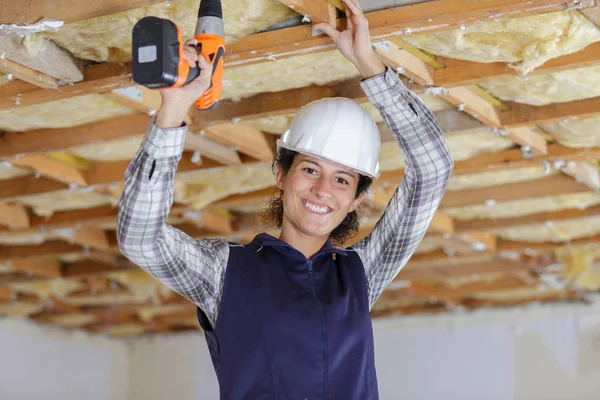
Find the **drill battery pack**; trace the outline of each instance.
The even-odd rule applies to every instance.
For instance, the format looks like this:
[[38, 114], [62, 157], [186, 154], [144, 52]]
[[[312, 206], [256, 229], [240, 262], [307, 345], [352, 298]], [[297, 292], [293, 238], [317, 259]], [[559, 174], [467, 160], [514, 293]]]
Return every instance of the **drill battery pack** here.
[[132, 33], [132, 78], [138, 84], [154, 89], [170, 88], [183, 86], [197, 77], [200, 72], [198, 66], [191, 68], [183, 57], [183, 45], [181, 29], [171, 21], [155, 17], [146, 17], [138, 21], [134, 27]]

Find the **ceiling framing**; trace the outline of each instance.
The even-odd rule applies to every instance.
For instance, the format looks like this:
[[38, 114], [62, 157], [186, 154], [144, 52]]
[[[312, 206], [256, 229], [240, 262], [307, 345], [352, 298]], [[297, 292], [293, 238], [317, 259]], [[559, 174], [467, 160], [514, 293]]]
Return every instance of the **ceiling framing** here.
[[[556, 143], [539, 125], [575, 118], [584, 119], [600, 115], [600, 97], [540, 106], [500, 101], [477, 86], [486, 80], [517, 75], [507, 63], [480, 63], [436, 56], [411, 46], [401, 38], [408, 32], [435, 32], [480, 23], [493, 14], [498, 19], [523, 17], [565, 10], [565, 3], [578, 9], [600, 27], [600, 5], [596, 1], [582, 0], [574, 4], [557, 0], [501, 1], [438, 0], [367, 13], [376, 54], [388, 65], [398, 71], [406, 85], [416, 93], [434, 91], [455, 108], [435, 112], [447, 137], [488, 127], [515, 144], [509, 149], [455, 161], [454, 177], [535, 167], [561, 166], [558, 172], [530, 180], [447, 192], [424, 242], [432, 247], [417, 252], [374, 307], [373, 317], [401, 314], [451, 312], [457, 309], [516, 306], [534, 302], [585, 301], [585, 294], [598, 289], [581, 289], [572, 276], [564, 276], [565, 260], [557, 256], [558, 248], [596, 245], [600, 237], [586, 234], [572, 240], [520, 241], [497, 237], [500, 229], [575, 221], [582, 223], [600, 217], [600, 205], [549, 211], [533, 211], [516, 217], [461, 219], [449, 215], [454, 208], [573, 194], [592, 194], [600, 190], [599, 147], [570, 147]], [[118, 210], [113, 204], [56, 212], [50, 216], [36, 215], [26, 201], [32, 196], [66, 191], [100, 193], [118, 199], [128, 161], [92, 161], [64, 152], [64, 148], [143, 136], [151, 117], [161, 105], [157, 93], [133, 84], [130, 64], [86, 63], [67, 55], [57, 46], [50, 57], [73, 68], [70, 84], [33, 56], [26, 56], [0, 42], [9, 56], [0, 60], [0, 72], [11, 73], [12, 81], [0, 86], [0, 111], [98, 93], [135, 110], [133, 114], [67, 127], [0, 132], [0, 160], [34, 173], [0, 181], [0, 235], [16, 238], [14, 244], [0, 244], [0, 314], [12, 315], [10, 310], [31, 310], [23, 313], [35, 322], [121, 336], [199, 330], [192, 303], [154, 283], [119, 253], [114, 226]], [[274, 158], [276, 136], [261, 131], [252, 122], [261, 118], [291, 114], [310, 101], [340, 95], [364, 103], [368, 101], [356, 79], [323, 86], [312, 86], [259, 94], [237, 101], [225, 100], [218, 109], [206, 112], [192, 111], [188, 117], [190, 132], [177, 174], [183, 176], [202, 170], [256, 165]], [[231, 194], [199, 209], [177, 202], [170, 213], [174, 226], [195, 237], [224, 237], [236, 241], [247, 241], [265, 229], [253, 211], [277, 192], [275, 186], [247, 193]], [[226, 68], [235, 68], [331, 50], [334, 46], [326, 36], [313, 33], [310, 23], [249, 35], [227, 47]], [[2, 0], [2, 25], [37, 20], [43, 17], [75, 22], [159, 3], [151, 0], [100, 1], [68, 4], [62, 0], [45, 1], [41, 7]], [[350, 244], [368, 235], [403, 176], [403, 169], [383, 172], [363, 206], [364, 224]], [[600, 41], [579, 51], [552, 59], [530, 72], [534, 75], [600, 65]], [[338, 1], [278, 0], [316, 21], [336, 19], [338, 27], [346, 25]], [[44, 234], [37, 244], [18, 244], [18, 236]], [[518, 297], [489, 297], [484, 294], [521, 292]], [[390, 141], [390, 132], [380, 123], [383, 141]], [[135, 287], [151, 291], [151, 295], [137, 293]], [[95, 298], [94, 306], [85, 300]]]

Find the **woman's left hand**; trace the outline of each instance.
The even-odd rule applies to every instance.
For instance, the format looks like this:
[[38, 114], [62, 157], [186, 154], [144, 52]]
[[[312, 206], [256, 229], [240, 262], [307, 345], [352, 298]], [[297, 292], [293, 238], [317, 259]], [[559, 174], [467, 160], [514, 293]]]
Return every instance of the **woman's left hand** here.
[[336, 44], [340, 52], [357, 67], [363, 78], [368, 78], [385, 72], [385, 66], [378, 58], [373, 50], [371, 42], [368, 21], [361, 8], [357, 0], [341, 0], [345, 8], [347, 19], [347, 28], [341, 32], [331, 25], [327, 23], [316, 24], [315, 28], [327, 34]]

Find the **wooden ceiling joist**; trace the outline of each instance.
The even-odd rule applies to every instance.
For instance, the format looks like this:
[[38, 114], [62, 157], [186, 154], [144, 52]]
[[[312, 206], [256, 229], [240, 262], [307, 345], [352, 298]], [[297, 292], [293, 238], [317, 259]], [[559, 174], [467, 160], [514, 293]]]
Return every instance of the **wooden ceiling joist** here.
[[[467, 0], [437, 0], [423, 3], [387, 9], [366, 14], [368, 20], [373, 42], [396, 36], [400, 34], [425, 33], [454, 29], [490, 20], [491, 16], [496, 20], [511, 19], [542, 14], [564, 10], [564, 3], [553, 0], [535, 0], [524, 2], [517, 0], [489, 0], [482, 2], [475, 2]], [[233, 67], [269, 61], [334, 49], [334, 43], [325, 35], [314, 35], [310, 24], [251, 35], [231, 44], [229, 48], [229, 56], [225, 66]], [[336, 27], [341, 30], [346, 24], [345, 18], [339, 18]]]
[[[482, 63], [459, 60], [454, 60], [443, 68], [435, 70], [435, 86], [448, 88], [471, 85], [483, 82], [488, 79], [509, 78], [507, 77], [519, 76], [519, 73], [507, 63]], [[529, 76], [563, 71], [571, 69], [591, 67], [600, 65], [600, 43], [593, 43], [580, 51], [552, 59], [537, 67], [528, 74]]]
[[50, 18], [57, 19], [66, 23], [74, 22], [99, 17], [142, 7], [163, 2], [162, 0], [99, 0], [92, 2], [81, 2], [81, 4], [76, 4], [72, 3], [68, 0], [55, 0], [51, 2], [33, 2], [29, 1], [21, 2], [3, 2], [2, 7], [2, 14], [0, 17], [0, 23], [5, 24], [32, 24], [44, 18]]
[[304, 16], [314, 23], [320, 23], [325, 22], [335, 26], [337, 13], [336, 7], [325, 0], [277, 0], [296, 12]]
[[484, 204], [490, 200], [498, 202], [555, 196], [572, 193], [580, 193], [589, 192], [589, 188], [585, 185], [578, 182], [562, 174], [557, 174], [530, 181], [521, 182], [483, 188], [454, 191], [447, 191], [441, 202], [441, 209], [447, 208], [462, 207], [473, 205]]
[[540, 106], [535, 106], [518, 103], [509, 103], [510, 110], [501, 113], [500, 117], [502, 125], [510, 128], [526, 126], [531, 126], [535, 124], [544, 124], [562, 121], [562, 120], [591, 118], [600, 115], [600, 97], [561, 103], [556, 103]]
[[10, 79], [18, 79], [44, 89], [58, 89], [58, 83], [56, 79], [46, 74], [39, 72], [28, 67], [15, 62], [7, 58], [2, 58], [0, 61], [0, 71], [10, 76]]
[[22, 82], [12, 82], [6, 85], [0, 86], [0, 110], [45, 103], [58, 100], [95, 93], [100, 94], [109, 92], [122, 86], [133, 85], [131, 74], [131, 63], [126, 63], [123, 65], [112, 63], [105, 63], [103, 64], [98, 64], [87, 67], [83, 70], [83, 80], [70, 85], [70, 84], [61, 85], [58, 89], [42, 89], [33, 85]]
[[8, 228], [13, 229], [26, 228], [30, 226], [30, 218], [29, 214], [27, 210], [24, 206], [20, 204], [16, 204], [0, 203], [0, 225], [4, 225]]

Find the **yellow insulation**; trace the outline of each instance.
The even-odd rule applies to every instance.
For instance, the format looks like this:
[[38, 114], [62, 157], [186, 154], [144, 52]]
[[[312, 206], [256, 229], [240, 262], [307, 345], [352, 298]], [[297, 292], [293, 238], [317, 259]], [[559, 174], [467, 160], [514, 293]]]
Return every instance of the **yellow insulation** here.
[[175, 201], [179, 203], [187, 204], [195, 208], [200, 209], [213, 202], [233, 194], [250, 192], [271, 187], [275, 184], [275, 178], [270, 163], [260, 163], [253, 165], [246, 165], [208, 170], [202, 170], [192, 173], [186, 174], [176, 178], [175, 187]]
[[600, 265], [594, 263], [594, 259], [600, 255], [600, 248], [591, 246], [575, 247], [564, 246], [558, 249], [554, 252], [558, 262], [566, 266], [565, 270], [561, 272], [562, 276], [567, 279], [573, 284], [583, 289], [596, 291], [600, 289]]
[[[553, 136], [557, 142], [565, 146], [572, 147], [595, 147], [600, 146], [600, 116], [594, 118], [580, 119], [573, 119], [565, 120], [555, 123], [542, 125], [543, 130]], [[600, 78], [600, 69], [597, 74]]]
[[448, 186], [448, 190], [454, 191], [481, 188], [534, 180], [558, 173], [556, 170], [552, 169], [548, 171], [542, 166], [516, 169], [502, 169], [490, 172], [468, 175], [453, 175], [450, 179]]
[[41, 299], [47, 299], [51, 296], [55, 296], [62, 298], [75, 291], [85, 289], [86, 285], [78, 281], [59, 278], [55, 279], [17, 283], [9, 286], [14, 290], [25, 294], [29, 294], [37, 296]]
[[554, 103], [560, 103], [596, 97], [600, 95], [600, 67], [597, 66], [529, 76], [526, 80], [517, 77], [493, 79], [480, 83], [482, 88], [500, 100], [511, 101], [539, 106]]
[[0, 163], [0, 181], [5, 180], [22, 177], [26, 176], [31, 174], [31, 171], [27, 170], [28, 169], [13, 166], [8, 163]]
[[[82, 21], [66, 24], [57, 32], [45, 32], [37, 34], [50, 38], [79, 58], [101, 62], [127, 62], [131, 60], [131, 32], [136, 22], [147, 16], [154, 16], [168, 19], [176, 23], [181, 28], [185, 39], [192, 37], [194, 33], [197, 17], [199, 0], [171, 0], [155, 5]], [[273, 25], [286, 19], [295, 13], [275, 0], [222, 0], [226, 37], [226, 43], [230, 43], [240, 38]]]
[[65, 190], [47, 193], [41, 195], [29, 196], [19, 201], [31, 207], [38, 216], [50, 216], [54, 213], [59, 211], [83, 209], [107, 205], [111, 205], [116, 206], [119, 199], [86, 190]]
[[493, 201], [487, 204], [476, 205], [465, 207], [447, 208], [443, 209], [445, 213], [459, 220], [469, 220], [476, 219], [511, 218], [523, 216], [531, 214], [560, 211], [566, 209], [585, 209], [592, 206], [600, 204], [600, 194], [592, 192], [584, 193], [566, 194], [557, 196], [501, 202], [495, 203]]
[[6, 110], [0, 110], [0, 129], [11, 131], [21, 131], [48, 128], [65, 128], [105, 119], [133, 114], [135, 110], [124, 106], [104, 96], [96, 94], [91, 94], [39, 104], [14, 108]]
[[498, 238], [513, 241], [544, 242], [564, 242], [600, 234], [600, 217], [596, 217], [559, 221], [543, 224], [494, 230]]
[[454, 30], [416, 35], [404, 36], [403, 39], [416, 47], [441, 56], [478, 62], [509, 62], [514, 64], [514, 68], [523, 75], [553, 58], [578, 51], [590, 44], [600, 40], [600, 29], [585, 16], [578, 11], [570, 11], [558, 12], [523, 18], [482, 23]]

